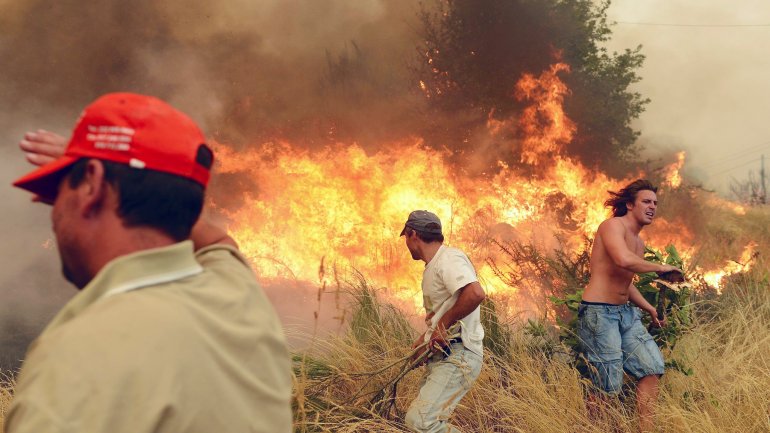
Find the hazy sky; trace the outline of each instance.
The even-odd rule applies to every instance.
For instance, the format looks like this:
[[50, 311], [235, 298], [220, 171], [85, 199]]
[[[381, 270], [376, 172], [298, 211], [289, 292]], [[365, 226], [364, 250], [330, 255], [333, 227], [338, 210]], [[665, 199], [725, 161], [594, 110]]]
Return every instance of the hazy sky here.
[[726, 190], [732, 177], [747, 179], [749, 169], [759, 173], [761, 155], [765, 153], [765, 165], [770, 167], [770, 85], [766, 82], [770, 76], [770, 60], [766, 48], [770, 43], [770, 2], [759, 0], [743, 0], [732, 2], [717, 0], [615, 0], [608, 11], [608, 18], [618, 23], [612, 27], [614, 35], [609, 47], [616, 50], [641, 44], [646, 60], [637, 90], [652, 100], [636, 125], [642, 132], [641, 140], [651, 149], [687, 150], [686, 171], [704, 182], [704, 186]]

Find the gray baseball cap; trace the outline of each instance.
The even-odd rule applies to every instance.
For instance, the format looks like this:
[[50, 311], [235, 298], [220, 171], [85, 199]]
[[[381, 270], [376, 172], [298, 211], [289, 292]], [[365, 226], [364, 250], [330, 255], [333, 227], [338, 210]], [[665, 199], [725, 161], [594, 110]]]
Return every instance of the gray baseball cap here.
[[419, 232], [427, 234], [442, 234], [442, 228], [440, 220], [435, 214], [426, 210], [416, 210], [411, 212], [400, 235], [400, 236], [404, 236], [407, 227], [411, 228]]

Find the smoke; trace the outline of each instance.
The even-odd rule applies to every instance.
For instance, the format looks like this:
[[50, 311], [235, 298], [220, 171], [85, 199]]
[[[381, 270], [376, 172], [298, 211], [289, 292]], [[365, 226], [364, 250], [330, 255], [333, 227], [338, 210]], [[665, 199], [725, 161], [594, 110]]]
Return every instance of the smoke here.
[[[287, 1], [269, 0], [257, 2], [238, 0], [214, 3], [201, 1], [131, 2], [107, 1], [85, 7], [73, 0], [51, 3], [38, 0], [0, 6], [4, 8], [0, 23], [6, 30], [0, 50], [6, 62], [1, 90], [8, 107], [45, 104], [56, 110], [77, 110], [105, 92], [123, 90], [153, 94], [179, 107], [202, 123], [214, 138], [241, 143], [279, 135], [303, 134], [315, 127], [327, 129], [332, 120], [342, 126], [360, 124], [363, 117], [385, 119], [374, 130], [384, 130], [384, 121], [404, 117], [397, 101], [406, 97], [403, 61], [409, 57], [415, 44], [410, 42], [409, 22], [416, 14], [407, 1]], [[390, 115], [382, 113], [387, 105]]]
[[[409, 124], [415, 96], [408, 88], [405, 63], [413, 56], [415, 7], [409, 0], [315, 0], [230, 0], [219, 2], [170, 0], [158, 3], [150, 0], [97, 2], [87, 5], [76, 1], [0, 0], [0, 10], [0, 137], [1, 199], [6, 208], [0, 219], [6, 229], [4, 246], [0, 251], [4, 271], [0, 273], [0, 330], [2, 350], [0, 369], [16, 368], [28, 343], [76, 291], [62, 279], [56, 250], [41, 245], [53, 245], [47, 206], [30, 204], [28, 194], [10, 187], [10, 182], [30, 169], [15, 145], [25, 131], [44, 128], [67, 135], [82, 108], [101, 94], [114, 91], [128, 91], [156, 95], [194, 117], [215, 140], [241, 146], [278, 136], [290, 138], [303, 137], [302, 145], [315, 146], [356, 135], [363, 145], [399, 135]], [[304, 310], [289, 312], [290, 316], [312, 317], [314, 304]], [[281, 287], [268, 289], [282, 310]]]
[[[43, 127], [66, 135], [83, 106], [106, 92], [127, 91], [156, 95], [189, 114], [204, 127], [209, 137], [238, 149], [283, 137], [304, 148], [317, 149], [336, 142], [356, 142], [368, 150], [416, 131], [431, 131], [438, 137], [459, 140], [450, 124], [478, 124], [478, 112], [457, 111], [446, 121], [424, 126], [426, 105], [409, 68], [419, 44], [418, 4], [409, 0], [225, 0], [220, 2], [169, 0], [104, 1], [85, 4], [73, 0], [0, 0], [0, 109], [2, 182], [5, 186], [28, 169], [15, 145], [24, 131]], [[5, 187], [0, 195], [7, 208], [1, 220], [9, 228], [0, 260], [5, 264], [0, 279], [0, 297], [10, 300], [0, 308], [0, 331], [13, 339], [3, 341], [3, 361], [12, 364], [23, 355], [19, 351], [75, 291], [61, 279], [56, 251], [41, 247], [51, 236], [46, 207], [30, 204], [28, 194]], [[475, 154], [457, 155], [467, 173], [483, 173], [496, 158], [514, 159], [512, 133], [498, 138], [468, 127], [468, 137], [477, 145]], [[236, 191], [255, 188], [242, 178], [222, 176], [215, 179], [211, 193], [220, 205], [235, 206]], [[284, 286], [267, 288], [279, 311], [295, 317], [312, 317], [316, 305], [311, 302], [295, 312], [296, 298], [287, 298], [292, 305], [284, 305]], [[532, 48], [532, 40], [517, 38], [509, 42], [545, 65], [552, 62], [551, 52]], [[519, 75], [481, 83], [495, 92], [511, 90]], [[566, 205], [559, 197], [550, 197], [549, 206], [562, 213]], [[313, 288], [304, 288], [301, 296], [312, 297]], [[333, 328], [333, 323], [322, 317], [323, 326]]]
[[[20, 153], [6, 145], [0, 152], [0, 179], [6, 187], [0, 189], [0, 201], [5, 205], [0, 217], [0, 225], [5, 226], [3, 246], [0, 250], [0, 261], [3, 265], [0, 274], [0, 345], [0, 370], [13, 369], [17, 367], [31, 338], [38, 334], [42, 327], [74, 292], [61, 277], [57, 253], [53, 245], [47, 206], [31, 204], [29, 195], [13, 190], [10, 186], [12, 179], [22, 174], [25, 168]], [[14, 134], [0, 134], [0, 139], [7, 143], [14, 138]]]
[[[635, 126], [644, 133], [641, 138], [647, 148], [655, 152], [687, 150], [686, 173], [709, 187], [727, 194], [731, 176], [745, 180], [749, 171], [759, 172], [761, 154], [770, 155], [766, 125], [767, 114], [770, 110], [770, 86], [765, 85], [770, 63], [764, 48], [770, 39], [767, 25], [770, 9], [767, 2], [756, 0], [743, 1], [740, 8], [718, 0], [699, 1], [696, 9], [687, 1], [652, 0], [643, 2], [613, 2], [608, 12], [608, 19], [620, 22], [613, 27], [613, 37], [607, 44], [609, 49], [620, 51], [625, 47], [641, 45], [646, 59], [640, 74], [643, 79], [634, 88], [652, 100]], [[649, 23], [642, 25], [629, 23]]]

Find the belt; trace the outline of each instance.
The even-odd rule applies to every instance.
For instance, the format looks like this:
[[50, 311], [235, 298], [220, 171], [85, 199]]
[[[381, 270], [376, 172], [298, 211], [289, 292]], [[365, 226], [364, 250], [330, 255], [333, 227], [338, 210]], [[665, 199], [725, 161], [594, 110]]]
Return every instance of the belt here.
[[439, 351], [434, 353], [431, 357], [431, 361], [437, 361], [445, 359], [450, 355], [451, 351], [451, 346], [456, 343], [462, 343], [462, 337], [457, 337], [451, 339], [447, 341], [448, 344]]
[[585, 305], [605, 306], [614, 307], [619, 307], [624, 306], [628, 304], [628, 302], [621, 304], [614, 304], [599, 302], [593, 302], [581, 300], [580, 304]]

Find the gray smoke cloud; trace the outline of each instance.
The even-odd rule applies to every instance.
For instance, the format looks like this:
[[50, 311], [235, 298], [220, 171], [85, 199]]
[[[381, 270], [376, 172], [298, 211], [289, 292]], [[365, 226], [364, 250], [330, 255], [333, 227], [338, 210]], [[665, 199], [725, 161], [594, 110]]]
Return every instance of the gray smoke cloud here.
[[770, 43], [770, 4], [760, 0], [745, 0], [735, 4], [716, 0], [699, 1], [696, 8], [693, 2], [684, 0], [649, 0], [642, 2], [615, 1], [608, 11], [608, 18], [619, 23], [613, 27], [613, 37], [607, 47], [617, 51], [642, 44], [646, 60], [640, 73], [642, 80], [635, 89], [652, 100], [635, 126], [642, 131], [641, 142], [654, 152], [687, 150], [685, 173], [724, 194], [729, 191], [730, 178], [746, 179], [750, 170], [758, 173], [762, 153], [770, 160], [770, 136], [767, 132], [767, 118], [770, 111], [770, 87], [766, 84], [770, 63], [765, 47]]
[[[12, 181], [30, 170], [16, 146], [24, 132], [42, 127], [67, 136], [81, 109], [99, 95], [113, 91], [131, 91], [159, 96], [192, 116], [215, 139], [242, 147], [266, 137], [300, 135], [335, 139], [324, 126], [330, 121], [365, 144], [399, 132], [393, 125], [407, 125], [415, 97], [405, 85], [406, 62], [414, 55], [416, 4], [406, 0], [313, 0], [229, 0], [217, 2], [171, 0], [158, 3], [150, 0], [97, 2], [86, 5], [78, 1], [0, 0], [0, 146], [0, 199], [4, 205], [0, 220], [5, 228], [4, 245], [0, 252], [0, 370], [17, 368], [27, 345], [76, 290], [63, 280], [50, 226], [48, 206], [30, 203], [29, 195], [10, 186]], [[301, 327], [316, 326], [313, 312], [319, 308], [317, 302], [297, 303], [298, 297], [314, 297], [314, 288], [277, 286], [266, 289], [287, 321]], [[331, 308], [324, 305], [319, 324], [327, 330], [336, 327]], [[322, 126], [314, 120], [325, 116], [327, 122]], [[292, 303], [282, 302], [290, 290]]]
[[[6, 30], [0, 45], [4, 60], [2, 95], [7, 106], [24, 106], [27, 112], [55, 111], [69, 116], [104, 92], [126, 90], [156, 95], [179, 107], [206, 126], [213, 136], [230, 141], [256, 140], [260, 137], [291, 134], [306, 119], [310, 120], [323, 114], [344, 124], [356, 124], [358, 119], [387, 107], [392, 120], [395, 99], [404, 98], [404, 64], [414, 50], [414, 33], [409, 30], [417, 14], [406, 0], [348, 2], [337, 0], [307, 1], [261, 1], [231, 0], [219, 3], [170, 1], [100, 2], [86, 8], [73, 0], [52, 3], [39, 1], [6, 2], [0, 24]], [[357, 103], [359, 110], [350, 110], [350, 104]]]

